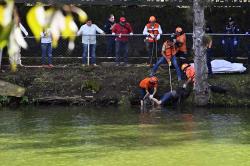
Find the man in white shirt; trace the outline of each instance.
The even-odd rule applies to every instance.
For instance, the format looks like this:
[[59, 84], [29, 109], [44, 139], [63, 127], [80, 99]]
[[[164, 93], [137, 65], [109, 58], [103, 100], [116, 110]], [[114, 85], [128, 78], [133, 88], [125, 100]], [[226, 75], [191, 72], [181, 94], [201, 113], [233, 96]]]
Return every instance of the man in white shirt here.
[[47, 55], [48, 57], [48, 67], [50, 68], [55, 67], [52, 64], [52, 38], [51, 33], [49, 29], [45, 29], [47, 30], [43, 30], [45, 31], [41, 33], [41, 40], [42, 56], [42, 63], [43, 67], [47, 67], [45, 60]]
[[[90, 52], [91, 60], [91, 65], [92, 63], [95, 67], [96, 65], [96, 57], [95, 53], [96, 49], [96, 32], [100, 33], [101, 34], [105, 34], [103, 30], [98, 27], [97, 25], [93, 24], [92, 25], [92, 20], [88, 20], [86, 24], [82, 25], [80, 29], [77, 34], [78, 36], [81, 35], [82, 35], [83, 50], [82, 59], [82, 65], [85, 66], [86, 64], [86, 60], [88, 51]], [[88, 50], [88, 43], [89, 45], [89, 49], [91, 50]]]

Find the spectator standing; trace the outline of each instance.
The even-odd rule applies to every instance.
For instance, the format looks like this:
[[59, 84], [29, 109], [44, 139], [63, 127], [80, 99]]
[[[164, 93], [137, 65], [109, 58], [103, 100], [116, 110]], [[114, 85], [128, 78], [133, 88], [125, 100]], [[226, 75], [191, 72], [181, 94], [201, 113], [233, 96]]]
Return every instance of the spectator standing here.
[[[80, 35], [82, 35], [83, 53], [82, 56], [82, 66], [84, 66], [86, 65], [86, 61], [88, 52], [90, 53], [91, 59], [91, 64], [94, 66], [96, 66], [96, 32], [100, 33], [101, 34], [105, 34], [103, 30], [98, 27], [97, 25], [92, 23], [92, 20], [89, 19], [86, 23], [87, 24], [82, 25], [80, 29], [77, 33], [78, 37]], [[89, 48], [88, 46], [89, 43]]]
[[[187, 61], [187, 52], [186, 39], [186, 35], [181, 27], [176, 27], [175, 31], [176, 39], [175, 45], [177, 46], [177, 50], [176, 57], [178, 57], [179, 67], [184, 63], [188, 62]], [[185, 73], [184, 74], [182, 70], [181, 69], [181, 73], [182, 77], [183, 77]]]
[[133, 31], [131, 26], [130, 23], [127, 22], [125, 17], [121, 17], [119, 21], [121, 22], [115, 24], [112, 30], [112, 34], [115, 35], [117, 35], [115, 39], [116, 45], [116, 66], [119, 66], [120, 64], [120, 59], [122, 52], [124, 55], [124, 62], [126, 67], [128, 63], [128, 35], [133, 35]]
[[[208, 75], [212, 75], [213, 74], [212, 71], [211, 61], [212, 55], [212, 45], [213, 43], [212, 36], [208, 35], [207, 37], [208, 41], [207, 39], [206, 51], [207, 61]], [[205, 31], [205, 33], [209, 34], [212, 33], [213, 33], [213, 32], [210, 26], [208, 26], [210, 25], [206, 26]]]
[[[42, 63], [43, 67], [55, 67], [52, 64], [52, 37], [50, 29], [45, 29], [41, 34], [41, 41], [42, 57]], [[48, 64], [47, 66], [45, 61], [47, 55], [48, 57]]]
[[149, 21], [150, 22], [146, 24], [143, 31], [143, 35], [146, 35], [146, 38], [144, 39], [146, 46], [146, 48], [148, 56], [148, 60], [147, 64], [151, 66], [152, 64], [152, 60], [155, 49], [157, 53], [158, 50], [156, 49], [159, 48], [158, 45], [159, 44], [158, 40], [160, 39], [160, 35], [162, 34], [162, 30], [160, 24], [157, 23], [156, 20], [155, 16], [150, 16]]
[[[107, 39], [106, 54], [107, 58], [109, 56], [114, 57], [115, 55], [115, 36], [107, 36], [106, 39]], [[110, 35], [112, 34], [112, 30], [115, 24], [115, 18], [113, 14], [110, 14], [108, 20], [105, 22], [104, 27], [104, 31], [105, 33]]]
[[[237, 54], [236, 50], [238, 45], [238, 40], [237, 36], [225, 36], [222, 41], [222, 45], [224, 46], [225, 55], [227, 56], [227, 60], [233, 62], [235, 62], [236, 54]], [[225, 33], [228, 34], [236, 34], [240, 32], [240, 30], [239, 28], [234, 21], [232, 17], [229, 17], [228, 20], [228, 22], [225, 27]]]
[[186, 39], [186, 34], [184, 33], [182, 28], [181, 27], [177, 27], [175, 31], [176, 37], [176, 46], [178, 47], [177, 56], [181, 58], [180, 59], [183, 61], [186, 60], [187, 56], [187, 52]]

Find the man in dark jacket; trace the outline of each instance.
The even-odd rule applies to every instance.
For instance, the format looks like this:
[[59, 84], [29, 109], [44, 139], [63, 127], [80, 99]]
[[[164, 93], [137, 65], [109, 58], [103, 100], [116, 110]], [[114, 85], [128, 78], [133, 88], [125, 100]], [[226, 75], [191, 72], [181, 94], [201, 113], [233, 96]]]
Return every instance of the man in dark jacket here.
[[[107, 58], [109, 56], [114, 57], [115, 53], [115, 36], [108, 36], [106, 37], [107, 41], [106, 50], [106, 54]], [[108, 19], [105, 23], [104, 26], [104, 30], [105, 34], [111, 35], [112, 33], [112, 28], [114, 27], [115, 23], [115, 18], [113, 14], [110, 14]]]
[[[223, 47], [224, 45], [225, 53], [226, 55], [228, 60], [235, 63], [236, 53], [237, 55], [236, 50], [239, 42], [237, 36], [225, 36], [223, 40], [222, 41]], [[228, 20], [228, 22], [225, 27], [225, 33], [228, 34], [235, 34], [240, 33], [239, 27], [236, 25], [232, 17], [229, 17]]]

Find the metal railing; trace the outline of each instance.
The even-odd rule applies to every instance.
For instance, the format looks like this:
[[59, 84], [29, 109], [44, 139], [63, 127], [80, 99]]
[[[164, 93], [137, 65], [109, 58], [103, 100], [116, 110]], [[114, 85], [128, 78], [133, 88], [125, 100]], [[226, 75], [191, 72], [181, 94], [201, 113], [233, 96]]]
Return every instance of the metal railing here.
[[[236, 56], [240, 59], [245, 59], [249, 57], [250, 49], [250, 35], [244, 34], [225, 34], [215, 33], [211, 34], [206, 34], [212, 36], [213, 40], [213, 58], [226, 58], [224, 45], [221, 42], [223, 38], [229, 38], [235, 35], [238, 39], [238, 43], [236, 47]], [[82, 41], [82, 36], [78, 36], [75, 41], [75, 49], [71, 51], [68, 48], [68, 40], [59, 39], [58, 47], [53, 48], [53, 62], [55, 65], [64, 64], [81, 64], [82, 54], [83, 50]], [[129, 36], [129, 53], [128, 55], [129, 63], [143, 63], [147, 62], [148, 56], [145, 46], [145, 35], [141, 34], [134, 34]], [[41, 64], [41, 44], [35, 41], [34, 37], [30, 36], [25, 38], [28, 44], [28, 49], [21, 51], [22, 59], [24, 65], [37, 65]], [[115, 62], [115, 52], [111, 55], [106, 55], [106, 45], [107, 43], [106, 38], [114, 35], [106, 35], [96, 34], [97, 41], [96, 46], [96, 57], [97, 63], [104, 62]], [[193, 33], [186, 33], [187, 37], [188, 58], [191, 60], [193, 59], [193, 54], [192, 50], [193, 44]], [[161, 34], [161, 39], [158, 41], [159, 45], [157, 52], [159, 57], [161, 53], [161, 47], [163, 43], [172, 33]], [[6, 50], [4, 53], [5, 63], [8, 63], [6, 54]], [[90, 57], [90, 53], [88, 51], [88, 57]], [[88, 36], [93, 36], [91, 35], [85, 35]], [[242, 62], [246, 62], [245, 60]]]

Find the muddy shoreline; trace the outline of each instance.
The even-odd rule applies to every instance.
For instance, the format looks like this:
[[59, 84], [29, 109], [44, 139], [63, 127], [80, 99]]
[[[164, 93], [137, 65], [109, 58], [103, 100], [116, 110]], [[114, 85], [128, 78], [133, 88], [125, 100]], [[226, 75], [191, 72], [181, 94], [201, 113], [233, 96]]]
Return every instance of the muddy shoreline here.
[[[139, 104], [139, 90], [138, 85], [140, 80], [149, 75], [150, 71], [150, 68], [144, 65], [133, 65], [129, 67], [100, 66], [96, 67], [82, 67], [79, 65], [73, 65], [69, 66], [58, 66], [53, 69], [32, 67], [21, 67], [15, 74], [7, 70], [3, 73], [0, 73], [0, 79], [20, 86], [26, 89], [25, 95], [20, 98], [1, 96], [0, 101], [1, 105], [20, 105], [24, 104], [29, 105], [33, 104], [52, 105], [68, 105], [91, 106], [126, 105], [129, 104], [135, 105]], [[226, 94], [219, 94], [211, 93], [211, 95], [208, 107], [214, 106], [231, 107], [250, 107], [250, 74], [245, 73], [243, 74], [226, 74], [214, 75], [209, 79], [209, 83], [213, 85], [218, 85], [228, 90]], [[159, 80], [159, 88], [157, 96], [158, 98], [166, 92], [170, 90], [168, 69], [167, 66], [162, 66], [157, 73]], [[176, 71], [173, 69], [171, 70], [172, 76], [173, 90], [182, 84], [177, 81]], [[193, 92], [183, 104], [193, 106]]]

